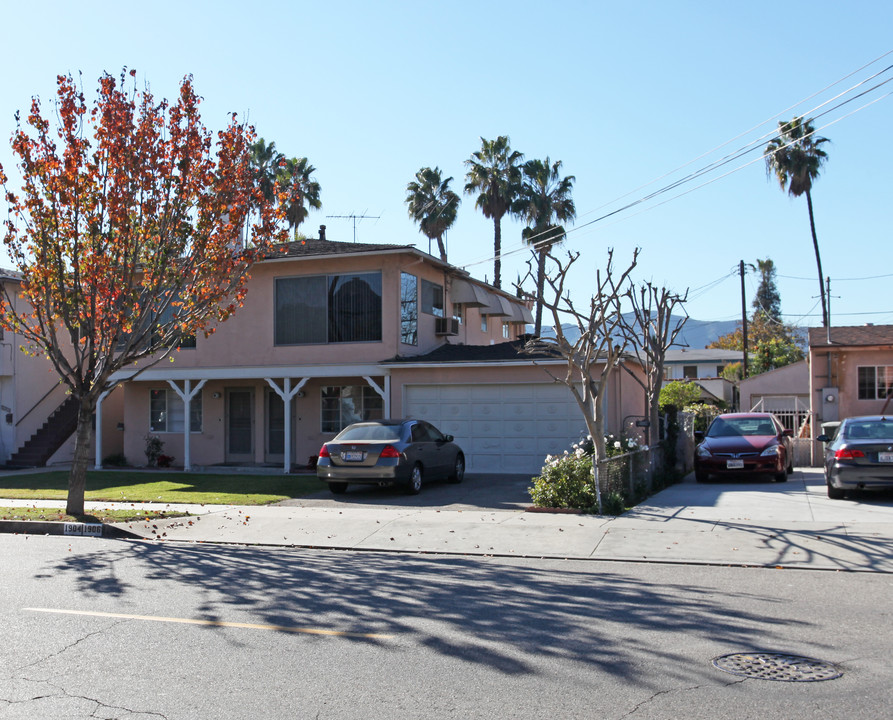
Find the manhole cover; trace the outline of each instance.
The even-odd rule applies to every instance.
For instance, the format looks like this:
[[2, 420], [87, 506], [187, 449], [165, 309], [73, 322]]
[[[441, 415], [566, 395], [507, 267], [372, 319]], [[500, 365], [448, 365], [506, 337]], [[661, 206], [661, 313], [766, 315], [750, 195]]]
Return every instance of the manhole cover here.
[[833, 664], [812, 658], [782, 653], [758, 652], [760, 653], [738, 653], [719, 656], [713, 659], [713, 664], [716, 668], [735, 675], [751, 678], [790, 682], [813, 682], [839, 678], [842, 674]]

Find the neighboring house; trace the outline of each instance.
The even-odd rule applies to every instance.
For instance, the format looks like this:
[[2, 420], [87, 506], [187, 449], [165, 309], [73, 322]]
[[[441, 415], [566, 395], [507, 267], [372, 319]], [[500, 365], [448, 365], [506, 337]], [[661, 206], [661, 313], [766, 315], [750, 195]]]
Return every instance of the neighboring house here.
[[[72, 461], [74, 449], [74, 431], [76, 424], [76, 407], [51, 363], [41, 353], [27, 352], [20, 335], [0, 330], [0, 466], [43, 466]], [[105, 403], [109, 416], [105, 428], [108, 439], [107, 453], [120, 452], [122, 448], [121, 439], [114, 436], [114, 414], [120, 415], [122, 392], [111, 394]], [[22, 302], [19, 293], [21, 277], [13, 271], [3, 270], [0, 274], [0, 284], [17, 306]]]
[[794, 431], [794, 465], [799, 466], [813, 465], [820, 456], [814, 452], [810, 422], [811, 414], [809, 383], [809, 366], [806, 359], [795, 363], [747, 378], [739, 383], [740, 407], [742, 411], [754, 410], [774, 413], [785, 428]]
[[893, 388], [893, 325], [866, 325], [825, 328], [810, 328], [809, 333], [809, 389], [813, 410], [819, 423], [841, 420], [849, 416], [880, 413], [885, 407], [893, 411], [893, 400], [887, 405], [887, 395]]
[[809, 366], [806, 359], [798, 362], [747, 378], [739, 382], [740, 406], [743, 411], [754, 410], [785, 414], [796, 411], [808, 413], [810, 411]]
[[741, 362], [743, 358], [741, 351], [717, 349], [686, 349], [671, 349], [666, 352], [664, 364], [664, 382], [691, 380], [697, 383], [702, 389], [702, 400], [712, 403], [723, 402], [730, 408], [738, 407], [738, 399], [734, 383], [721, 377], [723, 369], [728, 365]]
[[[97, 412], [97, 460], [120, 447], [131, 464], [143, 464], [147, 435], [157, 435], [164, 443], [163, 452], [185, 467], [231, 464], [279, 464], [286, 470], [310, 463], [323, 443], [348, 424], [361, 419], [406, 416], [426, 417], [454, 436], [467, 455], [469, 472], [538, 472], [546, 455], [561, 452], [579, 439], [586, 425], [568, 389], [553, 380], [542, 365], [551, 365], [559, 378], [565, 374], [564, 361], [523, 355], [521, 338], [532, 315], [525, 303], [412, 246], [328, 242], [322, 225], [319, 238], [290, 243], [283, 253], [254, 264], [244, 306], [209, 337], [199, 336], [191, 348], [181, 348], [167, 360], [146, 369], [126, 369], [115, 378], [122, 384], [110, 397], [123, 396], [121, 413], [102, 404]], [[607, 431], [618, 433], [624, 416], [644, 413], [644, 398], [626, 373], [615, 373], [616, 382], [607, 391]]]

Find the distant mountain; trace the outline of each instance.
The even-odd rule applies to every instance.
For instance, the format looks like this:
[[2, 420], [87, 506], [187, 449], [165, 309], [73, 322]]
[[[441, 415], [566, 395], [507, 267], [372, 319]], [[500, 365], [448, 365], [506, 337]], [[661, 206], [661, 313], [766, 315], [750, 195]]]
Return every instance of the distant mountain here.
[[[695, 349], [703, 349], [720, 337], [734, 331], [737, 327], [737, 320], [723, 321], [701, 321], [689, 318], [685, 323], [673, 347], [678, 348], [687, 347]], [[565, 335], [573, 343], [579, 336], [579, 332], [576, 326], [565, 323], [562, 327]], [[542, 336], [547, 337], [554, 337], [554, 328], [543, 328]], [[672, 316], [673, 325], [682, 317]], [[533, 327], [528, 325], [528, 331], [532, 332]]]

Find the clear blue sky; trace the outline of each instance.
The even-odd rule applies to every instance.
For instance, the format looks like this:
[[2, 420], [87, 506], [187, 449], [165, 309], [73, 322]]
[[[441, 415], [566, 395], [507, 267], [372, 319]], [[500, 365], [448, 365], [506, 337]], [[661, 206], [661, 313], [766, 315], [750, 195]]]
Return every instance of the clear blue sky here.
[[[32, 94], [51, 99], [57, 73], [81, 72], [91, 97], [100, 73], [134, 67], [156, 96], [173, 97], [184, 74], [193, 73], [208, 127], [222, 128], [228, 112], [237, 111], [287, 155], [308, 157], [322, 186], [322, 211], [312, 213], [301, 229], [313, 236], [323, 222], [330, 240], [353, 240], [352, 221], [325, 216], [359, 214], [380, 217], [357, 222], [358, 242], [429, 245], [406, 214], [405, 187], [420, 167], [439, 165], [461, 195], [467, 157], [486, 139], [505, 133], [526, 157], [560, 159], [574, 177], [578, 217], [565, 246], [582, 254], [571, 287], [579, 303], [591, 296], [590, 280], [614, 247], [616, 266], [624, 266], [636, 246], [642, 248], [636, 276], [690, 294], [689, 315], [702, 321], [740, 318], [741, 301], [737, 262], [769, 257], [776, 262], [783, 311], [790, 322], [820, 325], [817, 277], [805, 199], [789, 199], [767, 175], [758, 149], [693, 182], [605, 219], [591, 222], [753, 142], [762, 147], [779, 120], [821, 113], [855, 93], [817, 107], [893, 62], [893, 4], [889, 0], [801, 2], [650, 1], [634, 2], [272, 2], [159, 2], [139, 4], [85, 0], [80, 2], [12, 3], [3, 8], [0, 38], [5, 67], [0, 95], [0, 134], [10, 137], [15, 109], [27, 110]], [[816, 121], [830, 158], [812, 193], [825, 274], [830, 276], [833, 324], [893, 323], [893, 138], [892, 82]], [[464, 195], [457, 222], [447, 237], [449, 260], [479, 277], [492, 279], [492, 223], [475, 210], [472, 198]], [[524, 271], [528, 250], [504, 258], [503, 287]], [[519, 222], [503, 221], [504, 253], [521, 250]], [[0, 144], [0, 161], [9, 172], [13, 157], [7, 142]], [[888, 69], [862, 90], [893, 77]], [[747, 275], [748, 304], [757, 278]]]

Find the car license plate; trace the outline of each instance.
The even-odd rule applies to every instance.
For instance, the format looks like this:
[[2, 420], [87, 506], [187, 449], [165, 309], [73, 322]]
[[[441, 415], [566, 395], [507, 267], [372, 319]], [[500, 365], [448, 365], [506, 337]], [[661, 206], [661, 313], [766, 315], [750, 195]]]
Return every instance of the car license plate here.
[[364, 460], [364, 453], [361, 451], [346, 451], [341, 453], [342, 460], [355, 462]]
[[878, 452], [878, 461], [881, 463], [893, 463], [893, 452]]
[[743, 459], [727, 459], [727, 469], [744, 469], [744, 463]]

